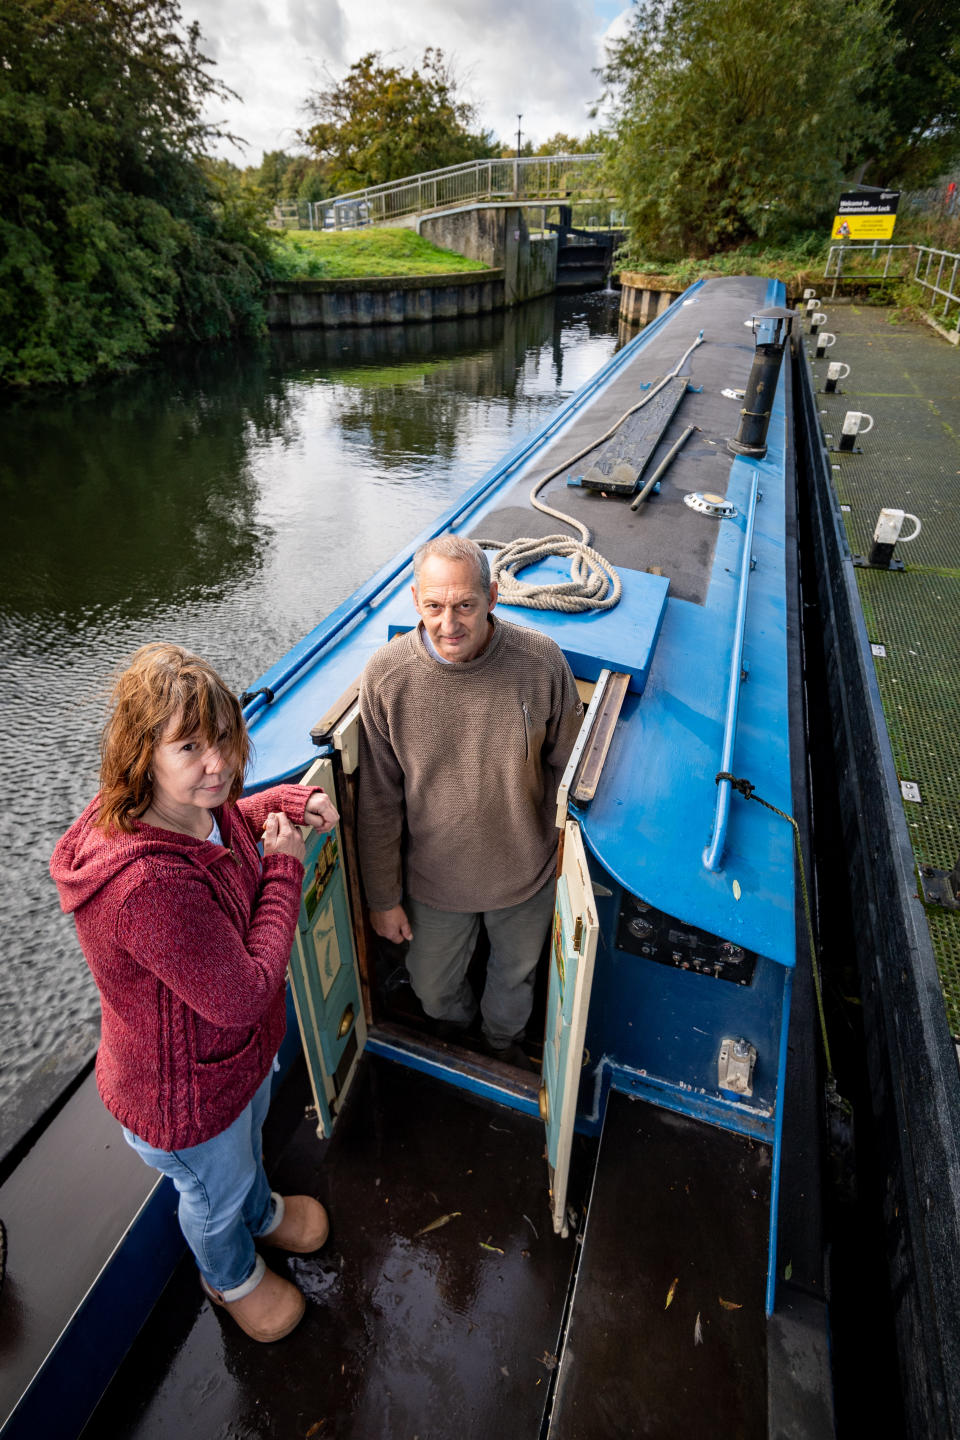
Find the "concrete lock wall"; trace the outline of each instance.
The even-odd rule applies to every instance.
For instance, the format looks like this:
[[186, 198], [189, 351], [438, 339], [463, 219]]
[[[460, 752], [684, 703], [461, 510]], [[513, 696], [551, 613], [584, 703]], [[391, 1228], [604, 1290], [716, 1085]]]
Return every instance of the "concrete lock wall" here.
[[435, 244], [491, 266], [502, 267], [504, 275], [504, 304], [510, 306], [553, 291], [556, 287], [558, 238], [554, 235], [531, 239], [523, 208], [507, 205], [503, 206], [472, 206], [420, 219], [418, 230], [423, 237]]
[[662, 313], [682, 292], [663, 288], [663, 283], [656, 278], [632, 272], [623, 272], [620, 277], [621, 285], [621, 296], [620, 319], [630, 325], [645, 325]]
[[418, 277], [397, 277], [357, 280], [309, 280], [274, 282], [267, 295], [267, 325], [272, 328], [291, 328], [363, 326], [458, 318], [491, 312], [504, 306], [504, 276], [502, 268], [465, 274]]

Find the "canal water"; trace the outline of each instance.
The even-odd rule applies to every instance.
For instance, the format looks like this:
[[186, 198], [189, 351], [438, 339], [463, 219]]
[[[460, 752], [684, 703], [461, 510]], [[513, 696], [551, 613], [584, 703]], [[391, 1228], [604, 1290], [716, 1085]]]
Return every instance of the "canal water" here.
[[138, 645], [155, 638], [175, 640], [207, 657], [237, 690], [244, 688], [585, 382], [616, 349], [618, 294], [548, 298], [496, 316], [415, 326], [275, 335], [261, 346], [178, 355], [132, 376], [65, 396], [17, 402], [4, 407], [0, 474], [6, 559], [0, 570], [0, 658], [3, 707], [0, 728], [0, 944], [0, 1158], [91, 1055], [98, 1035], [98, 1001], [68, 918], [60, 914], [46, 865], [57, 837], [96, 791], [98, 737], [111, 674]]

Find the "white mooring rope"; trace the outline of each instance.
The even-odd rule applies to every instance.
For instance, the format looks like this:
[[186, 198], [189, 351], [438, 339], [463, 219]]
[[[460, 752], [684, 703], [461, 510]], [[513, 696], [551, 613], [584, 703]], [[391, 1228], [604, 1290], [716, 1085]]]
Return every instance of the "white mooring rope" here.
[[[609, 430], [541, 478], [530, 491], [529, 499], [534, 508], [580, 531], [580, 540], [560, 533], [541, 537], [521, 537], [508, 542], [480, 538], [475, 542], [484, 549], [497, 551], [491, 562], [491, 578], [499, 585], [499, 600], [506, 605], [571, 613], [610, 609], [618, 604], [622, 593], [622, 583], [614, 566], [590, 545], [591, 532], [581, 521], [538, 500], [539, 492], [553, 479], [611, 438], [627, 418], [645, 406], [677, 375], [690, 354], [703, 340], [702, 330], [671, 371], [619, 418]], [[570, 557], [570, 581], [555, 583], [530, 583], [519, 579], [519, 571], [552, 556]]]

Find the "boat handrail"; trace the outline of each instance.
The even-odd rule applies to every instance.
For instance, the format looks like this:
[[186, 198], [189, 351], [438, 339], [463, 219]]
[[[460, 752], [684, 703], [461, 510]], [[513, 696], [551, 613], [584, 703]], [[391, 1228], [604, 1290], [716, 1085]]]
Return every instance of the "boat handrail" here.
[[[738, 716], [740, 690], [743, 678], [742, 663], [748, 590], [752, 566], [752, 546], [757, 502], [762, 496], [759, 471], [753, 470], [741, 558], [741, 566], [735, 628], [730, 663], [722, 753], [719, 770], [726, 773], [731, 771]], [[730, 806], [731, 785], [728, 779], [718, 781], [714, 822], [711, 841], [703, 853], [703, 863], [709, 871], [719, 870], [724, 847]]]

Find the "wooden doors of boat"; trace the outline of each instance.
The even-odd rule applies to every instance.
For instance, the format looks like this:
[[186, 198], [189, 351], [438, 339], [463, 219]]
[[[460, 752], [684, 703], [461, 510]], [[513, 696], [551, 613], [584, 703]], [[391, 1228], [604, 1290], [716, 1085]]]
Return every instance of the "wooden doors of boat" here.
[[540, 1107], [546, 1125], [552, 1220], [555, 1232], [567, 1237], [566, 1197], [572, 1141], [583, 1058], [583, 1048], [599, 925], [580, 827], [574, 820], [566, 820], [553, 923]]
[[[317, 1133], [322, 1137], [329, 1136], [356, 1069], [367, 1035], [345, 877], [340, 825], [321, 835], [305, 826], [306, 857], [300, 912], [289, 969], [295, 1005], [317, 1113]], [[325, 756], [312, 763], [301, 783], [321, 786], [337, 804], [334, 764]]]

